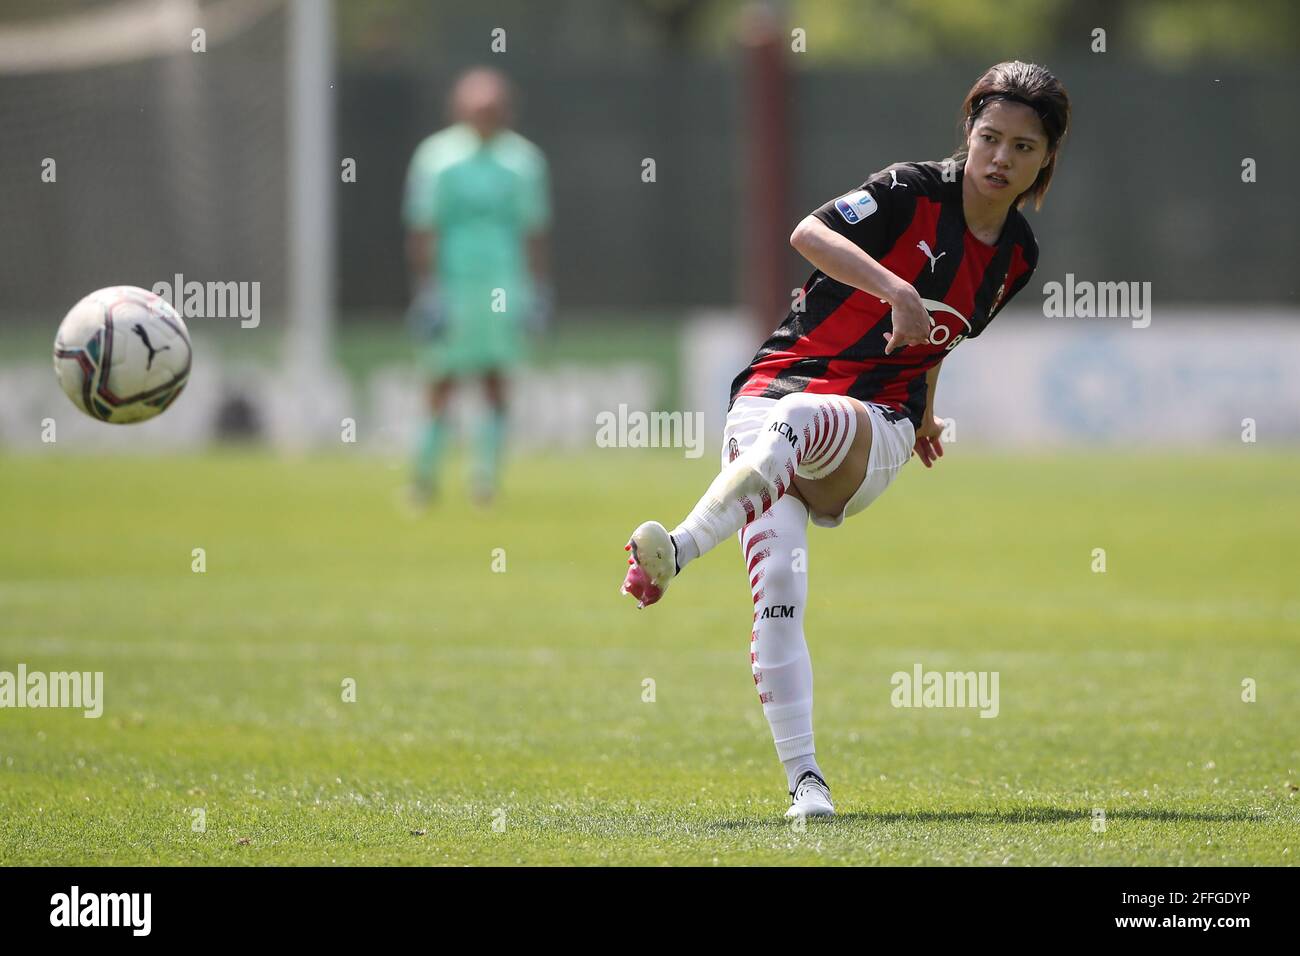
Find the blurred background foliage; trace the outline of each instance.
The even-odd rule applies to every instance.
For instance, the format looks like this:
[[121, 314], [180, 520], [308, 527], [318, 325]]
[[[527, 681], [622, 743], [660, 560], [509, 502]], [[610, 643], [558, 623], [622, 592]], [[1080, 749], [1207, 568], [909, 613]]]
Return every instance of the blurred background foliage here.
[[[1300, 49], [1300, 4], [1292, 0], [793, 0], [770, 4], [809, 35], [805, 64], [896, 64], [910, 59], [985, 54], [992, 49], [1087, 53], [1094, 27], [1107, 29], [1108, 54], [1177, 64], [1194, 58], [1245, 61], [1293, 57]], [[543, 44], [566, 59], [608, 55], [612, 46], [629, 55], [728, 55], [748, 0], [492, 0], [470, 3], [453, 0], [337, 0], [339, 48], [344, 59], [392, 57], [405, 61], [459, 52], [468, 35], [489, 19], [513, 32], [512, 43]], [[116, 4], [163, 3], [167, 0], [6, 0], [0, 7], [0, 23], [45, 18]], [[255, 2], [251, 0], [195, 0], [196, 9], [222, 2]]]
[[[993, 49], [1088, 53], [1094, 27], [1106, 28], [1108, 54], [1176, 63], [1193, 59], [1253, 60], [1294, 56], [1300, 48], [1300, 3], [1288, 0], [869, 0], [793, 0], [772, 6], [786, 11], [787, 22], [808, 32], [805, 65], [870, 63], [897, 64], [912, 58], [982, 55]], [[565, 57], [606, 56], [612, 46], [632, 55], [654, 53], [727, 56], [733, 49], [738, 24], [748, 0], [502, 0], [488, 4], [431, 3], [426, 0], [373, 0], [339, 3], [340, 46], [344, 57], [368, 57], [386, 53], [405, 58], [455, 50], [467, 29], [485, 17], [496, 17], [504, 27], [517, 26], [515, 42], [544, 43]]]

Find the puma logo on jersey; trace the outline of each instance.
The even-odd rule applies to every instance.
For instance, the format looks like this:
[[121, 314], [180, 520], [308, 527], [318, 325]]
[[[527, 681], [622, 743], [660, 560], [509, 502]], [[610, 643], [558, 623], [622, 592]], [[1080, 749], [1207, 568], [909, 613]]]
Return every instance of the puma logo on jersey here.
[[890, 188], [891, 190], [897, 186], [902, 186], [906, 188], [908, 184], [900, 182], [897, 177], [897, 171], [892, 169], [891, 168], [890, 173], [892, 182]]
[[934, 255], [926, 240], [923, 239], [918, 242], [917, 247], [929, 259], [930, 263], [931, 273], [933, 273], [938, 259], [947, 254], [946, 251], [941, 253], [937, 256]]

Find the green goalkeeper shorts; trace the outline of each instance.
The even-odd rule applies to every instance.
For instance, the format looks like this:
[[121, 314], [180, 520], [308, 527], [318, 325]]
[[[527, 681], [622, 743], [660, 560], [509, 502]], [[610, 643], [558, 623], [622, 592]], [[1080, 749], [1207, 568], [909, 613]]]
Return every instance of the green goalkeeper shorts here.
[[420, 367], [430, 378], [461, 377], [514, 366], [524, 359], [527, 346], [523, 310], [528, 307], [522, 290], [512, 289], [514, 301], [509, 302], [510, 307], [499, 312], [493, 308], [492, 288], [443, 287], [439, 289], [438, 317], [432, 322], [426, 342], [420, 353]]

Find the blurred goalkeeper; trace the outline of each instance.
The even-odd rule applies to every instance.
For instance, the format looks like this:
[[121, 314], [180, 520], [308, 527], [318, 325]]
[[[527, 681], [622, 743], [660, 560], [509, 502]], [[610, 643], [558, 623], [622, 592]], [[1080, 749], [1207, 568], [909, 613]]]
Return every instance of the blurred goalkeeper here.
[[539, 331], [549, 320], [551, 293], [548, 272], [549, 189], [546, 159], [538, 147], [511, 130], [511, 89], [505, 77], [494, 69], [476, 68], [461, 75], [450, 97], [454, 124], [426, 138], [415, 150], [408, 172], [403, 210], [413, 291], [410, 320], [421, 341], [421, 367], [428, 380], [429, 417], [420, 435], [415, 460], [413, 495], [422, 504], [436, 495], [441, 457], [447, 443], [446, 409], [455, 383], [475, 379], [482, 382], [488, 409], [485, 419], [477, 423], [471, 485], [476, 501], [488, 503], [497, 489], [506, 427], [506, 373], [524, 357], [527, 330]]

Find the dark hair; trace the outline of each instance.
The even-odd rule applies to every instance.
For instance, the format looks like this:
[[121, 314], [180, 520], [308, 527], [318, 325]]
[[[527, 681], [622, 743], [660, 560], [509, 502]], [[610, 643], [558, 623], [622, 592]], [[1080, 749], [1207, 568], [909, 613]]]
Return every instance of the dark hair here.
[[999, 63], [989, 68], [970, 89], [963, 103], [961, 124], [962, 142], [952, 158], [960, 162], [967, 158], [969, 135], [981, 112], [989, 102], [1000, 99], [1022, 103], [1032, 108], [1038, 114], [1047, 136], [1048, 163], [1039, 172], [1032, 186], [1016, 198], [1015, 204], [1018, 209], [1032, 196], [1035, 210], [1039, 209], [1052, 180], [1058, 154], [1058, 147], [1068, 131], [1071, 109], [1068, 93], [1059, 80], [1043, 66], [1015, 60]]

